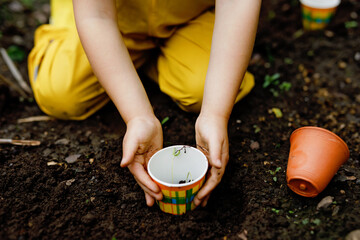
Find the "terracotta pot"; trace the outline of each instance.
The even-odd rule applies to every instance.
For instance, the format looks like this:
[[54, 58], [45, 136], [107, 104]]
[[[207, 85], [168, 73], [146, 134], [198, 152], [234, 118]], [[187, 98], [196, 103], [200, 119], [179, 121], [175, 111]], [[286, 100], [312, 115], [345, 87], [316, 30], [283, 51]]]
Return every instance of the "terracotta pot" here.
[[290, 141], [290, 150], [287, 168], [287, 183], [290, 189], [300, 195], [307, 197], [314, 197], [324, 190], [342, 164], [346, 162], [349, 157], [349, 150], [347, 145], [340, 137], [328, 130], [322, 128], [309, 126], [297, 129], [291, 134]]

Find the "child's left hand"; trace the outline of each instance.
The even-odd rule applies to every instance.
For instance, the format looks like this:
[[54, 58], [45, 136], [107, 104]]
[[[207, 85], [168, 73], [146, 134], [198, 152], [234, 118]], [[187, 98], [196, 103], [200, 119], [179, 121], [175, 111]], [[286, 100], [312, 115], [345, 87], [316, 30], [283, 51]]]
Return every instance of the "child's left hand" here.
[[197, 206], [201, 204], [203, 207], [206, 206], [211, 193], [220, 182], [225, 171], [226, 166], [228, 162], [229, 156], [229, 147], [227, 131], [227, 124], [228, 120], [224, 118], [216, 116], [202, 116], [201, 113], [196, 122], [196, 142], [200, 150], [204, 152], [208, 159], [210, 164], [210, 169], [208, 173], [207, 180], [206, 182], [194, 199], [194, 204]]

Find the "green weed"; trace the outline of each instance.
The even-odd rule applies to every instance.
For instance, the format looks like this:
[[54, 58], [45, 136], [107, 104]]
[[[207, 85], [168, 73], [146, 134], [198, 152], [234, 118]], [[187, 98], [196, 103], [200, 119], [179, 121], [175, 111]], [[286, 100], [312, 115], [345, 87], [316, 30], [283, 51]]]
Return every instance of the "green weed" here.
[[264, 82], [262, 86], [264, 88], [269, 88], [269, 91], [272, 93], [274, 97], [278, 97], [282, 92], [289, 91], [292, 85], [290, 82], [283, 81], [282, 83], [280, 80], [280, 74], [278, 73], [276, 73], [272, 75], [266, 75], [264, 79]]

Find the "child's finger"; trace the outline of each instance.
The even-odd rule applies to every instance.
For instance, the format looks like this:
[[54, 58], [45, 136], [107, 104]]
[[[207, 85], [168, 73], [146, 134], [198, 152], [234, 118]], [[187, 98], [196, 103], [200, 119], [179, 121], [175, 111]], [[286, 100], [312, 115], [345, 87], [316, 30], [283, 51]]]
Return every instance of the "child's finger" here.
[[161, 197], [160, 196], [162, 197], [162, 195], [159, 188], [156, 183], [153, 182], [148, 174], [145, 170], [143, 166], [139, 163], [136, 163], [135, 161], [135, 163], [128, 166], [128, 167], [130, 171], [134, 176], [143, 189], [150, 194], [153, 193], [154, 195], [157, 199]]
[[204, 207], [207, 205], [209, 199], [211, 194], [208, 194], [202, 201], [201, 206]]
[[209, 149], [210, 155], [209, 153], [210, 158], [210, 162], [212, 166], [217, 168], [221, 168], [222, 164], [221, 165], [221, 160], [222, 144], [218, 142], [216, 143], [210, 142], [209, 145]]
[[201, 189], [196, 196], [194, 200], [195, 205], [197, 206], [211, 193], [220, 182], [222, 177], [224, 173], [221, 169], [218, 169], [214, 167], [213, 167], [209, 170], [211, 171], [210, 176], [206, 181], [204, 185]]
[[152, 191], [144, 185], [137, 179], [135, 177], [135, 179], [139, 185], [144, 191], [147, 194], [151, 197], [156, 199], [157, 200], [161, 200], [163, 196], [161, 192], [157, 193], [156, 193]]
[[124, 141], [123, 144], [123, 154], [120, 166], [123, 167], [125, 167], [129, 165], [133, 160], [135, 156], [136, 152], [138, 148], [138, 146], [137, 142], [131, 141]]
[[155, 201], [153, 197], [151, 196], [146, 192], [144, 192], [145, 194], [146, 204], [150, 207], [154, 205]]

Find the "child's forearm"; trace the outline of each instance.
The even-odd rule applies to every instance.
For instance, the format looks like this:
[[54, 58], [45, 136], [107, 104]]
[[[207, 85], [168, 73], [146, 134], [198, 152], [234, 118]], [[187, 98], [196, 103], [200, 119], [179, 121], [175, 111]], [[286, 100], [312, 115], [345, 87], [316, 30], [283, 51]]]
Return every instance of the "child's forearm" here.
[[73, 0], [76, 23], [80, 38], [83, 46], [94, 72], [121, 114], [126, 123], [135, 117], [148, 116], [153, 116], [153, 111], [142, 84], [133, 65], [127, 49], [123, 41], [120, 33], [117, 27], [115, 4], [113, 0]]
[[252, 51], [256, 33], [261, 0], [217, 0], [215, 10], [215, 22], [209, 66], [207, 74], [202, 107], [201, 114], [208, 115], [214, 115], [228, 119], [231, 113], [238, 91], [247, 68]]

